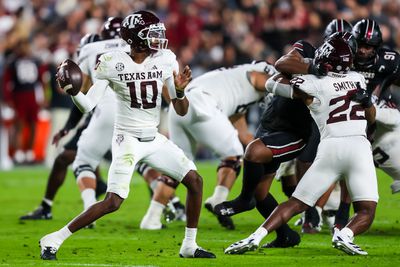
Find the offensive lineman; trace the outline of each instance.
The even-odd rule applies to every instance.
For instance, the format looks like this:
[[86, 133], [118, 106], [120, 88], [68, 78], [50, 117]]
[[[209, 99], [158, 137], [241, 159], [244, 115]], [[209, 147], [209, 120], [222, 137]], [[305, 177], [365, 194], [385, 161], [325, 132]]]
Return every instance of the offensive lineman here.
[[106, 214], [117, 210], [129, 193], [129, 185], [134, 168], [138, 161], [143, 161], [184, 184], [188, 188], [187, 201], [187, 225], [180, 251], [180, 257], [207, 258], [215, 258], [214, 254], [199, 247], [196, 242], [197, 228], [201, 208], [202, 190], [202, 179], [196, 171], [194, 163], [188, 159], [180, 149], [165, 137], [157, 132], [157, 126], [159, 122], [161, 99], [161, 93], [165, 87], [178, 114], [183, 115], [187, 112], [189, 103], [184, 94], [184, 90], [191, 78], [191, 70], [186, 66], [182, 73], [178, 73], [178, 63], [174, 54], [166, 48], [168, 41], [165, 37], [165, 26], [154, 14], [146, 11], [138, 11], [128, 16], [122, 21], [121, 36], [131, 47], [131, 55], [117, 51], [101, 55], [95, 71], [97, 79], [86, 96], [81, 92], [72, 97], [76, 105], [86, 112], [94, 108], [109, 86], [115, 91], [117, 99], [117, 107], [112, 148], [113, 159], [109, 170], [107, 194], [104, 200], [96, 203], [60, 230], [44, 236], [40, 241], [42, 259], [56, 259], [56, 252], [64, 241], [73, 233]]

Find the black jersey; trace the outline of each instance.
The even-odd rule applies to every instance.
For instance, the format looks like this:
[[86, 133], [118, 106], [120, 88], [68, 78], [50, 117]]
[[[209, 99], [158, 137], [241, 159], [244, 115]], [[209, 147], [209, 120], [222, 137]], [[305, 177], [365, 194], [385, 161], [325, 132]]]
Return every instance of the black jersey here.
[[355, 62], [353, 70], [363, 75], [366, 81], [367, 87], [367, 91], [371, 94], [379, 85], [383, 91], [395, 80], [400, 78], [400, 72], [399, 68], [400, 60], [400, 55], [396, 51], [389, 49], [381, 48], [377, 50], [377, 57], [375, 63], [371, 65], [367, 66], [360, 66]]
[[[311, 124], [313, 120], [307, 107], [300, 99], [291, 99], [279, 96], [274, 96], [264, 111], [261, 117], [261, 126], [265, 129], [271, 131], [289, 131], [297, 134], [303, 138], [308, 139], [311, 132]], [[310, 44], [303, 40], [301, 40], [296, 42], [293, 46], [304, 58], [313, 58], [314, 56], [315, 48]]]

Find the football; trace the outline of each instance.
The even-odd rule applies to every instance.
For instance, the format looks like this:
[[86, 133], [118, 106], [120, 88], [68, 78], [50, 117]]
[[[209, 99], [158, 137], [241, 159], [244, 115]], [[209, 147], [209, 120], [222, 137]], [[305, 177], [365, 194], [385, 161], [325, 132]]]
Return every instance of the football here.
[[58, 69], [56, 76], [59, 85], [61, 89], [70, 95], [74, 96], [78, 94], [81, 88], [82, 82], [82, 73], [79, 67], [76, 63], [69, 59], [65, 59], [61, 64]]

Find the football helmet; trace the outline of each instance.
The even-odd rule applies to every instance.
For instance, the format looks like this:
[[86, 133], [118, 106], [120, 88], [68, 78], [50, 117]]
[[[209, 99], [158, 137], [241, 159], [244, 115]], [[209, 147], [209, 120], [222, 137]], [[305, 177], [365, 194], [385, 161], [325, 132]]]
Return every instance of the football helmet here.
[[138, 11], [128, 16], [123, 20], [120, 33], [123, 40], [125, 40], [135, 51], [139, 52], [143, 52], [147, 50], [158, 50], [167, 48], [168, 42], [165, 36], [166, 29], [164, 25], [155, 14], [147, 11]]
[[351, 49], [353, 54], [353, 56], [355, 56], [358, 48], [357, 42], [355, 38], [350, 32], [345, 31], [343, 32], [338, 32], [334, 33], [327, 38], [326, 40], [334, 39], [338, 38], [343, 39], [347, 42]]
[[103, 40], [120, 38], [120, 32], [121, 24], [123, 20], [121, 17], [109, 17], [105, 23], [103, 25], [100, 33], [101, 37]]
[[351, 32], [353, 27], [350, 23], [343, 19], [333, 19], [326, 27], [324, 33], [324, 39], [325, 39], [333, 34], [337, 32]]
[[89, 34], [89, 33], [87, 34], [81, 38], [79, 45], [76, 52], [77, 52], [77, 56], [79, 57], [80, 50], [81, 50], [83, 46], [89, 43], [91, 43], [95, 42], [100, 41], [100, 36], [97, 34]]
[[378, 23], [373, 20], [368, 19], [364, 19], [357, 22], [354, 26], [352, 31], [352, 35], [356, 38], [359, 48], [362, 46], [369, 46], [374, 48], [372, 52], [367, 54], [360, 53], [360, 51], [356, 54], [355, 61], [358, 65], [363, 66], [368, 66], [374, 64], [377, 53], [377, 50], [381, 45], [383, 41], [382, 38], [382, 34], [379, 27]]
[[334, 38], [326, 41], [317, 49], [315, 54], [314, 63], [315, 64], [326, 66], [328, 70], [333, 72], [340, 73], [345, 73], [350, 70], [353, 60], [353, 55], [350, 47], [348, 43], [344, 40], [340, 38]]

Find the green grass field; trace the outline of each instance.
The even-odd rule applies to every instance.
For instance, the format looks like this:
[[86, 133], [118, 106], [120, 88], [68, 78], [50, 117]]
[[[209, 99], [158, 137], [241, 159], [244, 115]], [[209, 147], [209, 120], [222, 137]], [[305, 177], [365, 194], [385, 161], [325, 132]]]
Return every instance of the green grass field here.
[[[213, 251], [218, 259], [210, 260], [180, 259], [178, 254], [184, 231], [184, 223], [176, 222], [169, 224], [167, 229], [156, 231], [139, 231], [139, 223], [149, 203], [149, 193], [142, 179], [137, 176], [133, 177], [130, 195], [120, 210], [99, 220], [94, 230], [81, 230], [66, 241], [57, 254], [58, 261], [47, 262], [40, 260], [38, 242], [43, 235], [62, 227], [82, 209], [79, 193], [71, 172], [56, 198], [53, 208], [53, 220], [19, 222], [18, 217], [38, 206], [43, 195], [47, 178], [48, 170], [41, 167], [26, 167], [7, 172], [0, 172], [0, 201], [1, 205], [0, 228], [0, 265], [9, 266], [312, 266], [400, 266], [400, 204], [399, 195], [391, 195], [390, 188], [391, 179], [378, 171], [380, 200], [375, 221], [370, 231], [356, 238], [356, 243], [369, 252], [369, 256], [349, 256], [331, 247], [331, 236], [326, 228], [321, 234], [311, 235], [302, 235], [302, 243], [298, 247], [287, 249], [265, 249], [243, 255], [224, 255], [223, 250], [233, 242], [246, 237], [262, 223], [263, 219], [256, 211], [238, 215], [234, 219], [237, 229], [233, 231], [224, 230], [207, 210], [203, 209], [199, 227], [198, 244]], [[215, 183], [215, 175], [216, 163], [198, 163], [199, 170], [204, 179], [204, 199], [211, 194]], [[280, 202], [285, 199], [278, 182], [274, 182], [272, 191]], [[240, 188], [239, 181], [230, 196], [232, 198], [236, 196]], [[186, 193], [182, 186], [177, 192], [182, 198]], [[269, 241], [275, 238], [273, 233], [263, 241]]]

